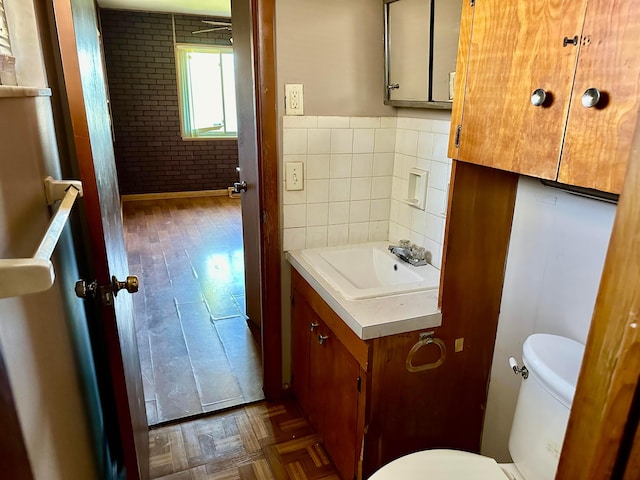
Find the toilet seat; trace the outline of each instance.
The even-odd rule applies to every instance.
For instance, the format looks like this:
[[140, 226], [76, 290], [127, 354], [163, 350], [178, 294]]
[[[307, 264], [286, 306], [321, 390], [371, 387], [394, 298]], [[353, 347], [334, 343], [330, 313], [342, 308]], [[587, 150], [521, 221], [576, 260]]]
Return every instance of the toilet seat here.
[[509, 480], [512, 475], [507, 475], [494, 459], [463, 451], [440, 449], [416, 452], [397, 459], [384, 466], [372, 475], [369, 480], [458, 480], [462, 479], [469, 480]]

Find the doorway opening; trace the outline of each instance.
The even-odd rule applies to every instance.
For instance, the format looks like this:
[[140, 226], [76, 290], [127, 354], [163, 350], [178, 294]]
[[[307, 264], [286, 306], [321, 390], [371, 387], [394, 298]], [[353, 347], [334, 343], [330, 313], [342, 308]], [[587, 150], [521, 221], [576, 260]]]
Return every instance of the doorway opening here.
[[151, 426], [209, 413], [263, 399], [261, 354], [258, 335], [252, 335], [245, 309], [244, 259], [240, 199], [218, 196], [134, 201], [123, 202], [123, 219], [130, 272], [140, 278], [140, 291], [134, 297], [136, 332], [141, 366], [148, 423]]
[[[245, 293], [245, 251], [242, 236], [242, 214], [239, 199], [222, 196], [163, 199], [157, 198], [175, 196], [173, 192], [215, 195], [227, 193], [227, 187], [238, 181], [238, 142], [234, 135], [235, 109], [225, 100], [220, 119], [215, 115], [206, 100], [215, 97], [215, 82], [201, 82], [202, 77], [215, 71], [225, 86], [218, 93], [233, 92], [233, 69], [222, 69], [232, 45], [230, 27], [203, 29], [203, 16], [103, 9], [100, 13], [106, 72], [109, 88], [119, 186], [124, 199], [152, 193], [153, 200], [123, 202], [123, 216], [130, 271], [140, 277], [141, 290], [134, 300], [137, 332], [148, 424], [156, 425], [264, 399], [259, 331], [253, 338], [246, 319], [245, 294], [256, 295], [252, 287]], [[254, 214], [248, 209], [243, 213], [250, 218]], [[260, 322], [250, 310], [253, 322]], [[222, 21], [212, 16], [208, 21]]]

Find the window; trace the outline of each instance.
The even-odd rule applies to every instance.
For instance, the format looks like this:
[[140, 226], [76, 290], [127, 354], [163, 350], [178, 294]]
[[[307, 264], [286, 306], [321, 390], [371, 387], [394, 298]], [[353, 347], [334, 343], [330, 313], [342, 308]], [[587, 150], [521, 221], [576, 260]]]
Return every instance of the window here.
[[233, 55], [232, 47], [219, 46], [187, 45], [176, 45], [176, 53], [180, 102], [181, 128], [183, 138], [204, 138], [237, 137], [237, 119], [235, 97], [235, 85]]

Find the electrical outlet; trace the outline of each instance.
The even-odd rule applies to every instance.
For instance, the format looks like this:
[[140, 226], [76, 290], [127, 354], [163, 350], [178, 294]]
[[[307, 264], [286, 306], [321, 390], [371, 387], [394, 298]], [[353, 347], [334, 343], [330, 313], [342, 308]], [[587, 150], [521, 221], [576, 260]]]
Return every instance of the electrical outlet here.
[[285, 84], [285, 115], [304, 115], [303, 102], [303, 84]]

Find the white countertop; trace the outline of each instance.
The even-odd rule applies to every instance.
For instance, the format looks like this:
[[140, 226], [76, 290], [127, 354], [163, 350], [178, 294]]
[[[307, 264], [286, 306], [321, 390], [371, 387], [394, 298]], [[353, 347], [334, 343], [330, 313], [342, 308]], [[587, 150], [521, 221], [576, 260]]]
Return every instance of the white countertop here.
[[359, 338], [365, 340], [418, 330], [432, 328], [440, 326], [442, 322], [442, 317], [437, 305], [438, 301], [438, 289], [357, 300], [347, 300], [321, 275], [317, 272], [312, 264], [302, 255], [301, 251], [291, 251], [286, 253], [287, 260], [341, 318]]

